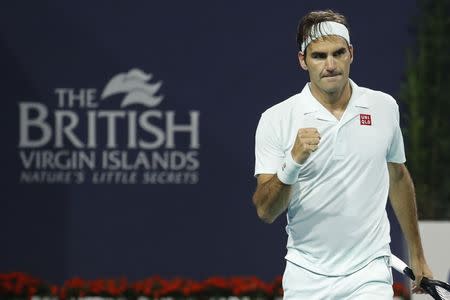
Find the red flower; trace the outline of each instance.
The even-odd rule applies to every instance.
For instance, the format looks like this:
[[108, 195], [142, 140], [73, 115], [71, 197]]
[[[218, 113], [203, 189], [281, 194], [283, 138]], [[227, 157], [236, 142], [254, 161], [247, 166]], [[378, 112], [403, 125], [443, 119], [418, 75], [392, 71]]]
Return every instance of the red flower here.
[[54, 285], [51, 285], [50, 287], [50, 291], [52, 296], [56, 297], [58, 296], [59, 290], [58, 286]]
[[265, 283], [253, 275], [249, 277], [235, 277], [231, 279], [233, 294], [237, 296], [257, 296], [268, 297], [273, 294], [273, 285]]
[[272, 288], [273, 290], [274, 296], [282, 297], [283, 295], [282, 280], [282, 276], [280, 275], [275, 278], [272, 284]]
[[402, 297], [409, 298], [409, 292], [406, 288], [402, 283], [397, 282], [393, 284], [394, 296], [398, 296]]
[[29, 287], [28, 288], [28, 293], [27, 293], [29, 297], [36, 295], [37, 291], [37, 288], [31, 286]]

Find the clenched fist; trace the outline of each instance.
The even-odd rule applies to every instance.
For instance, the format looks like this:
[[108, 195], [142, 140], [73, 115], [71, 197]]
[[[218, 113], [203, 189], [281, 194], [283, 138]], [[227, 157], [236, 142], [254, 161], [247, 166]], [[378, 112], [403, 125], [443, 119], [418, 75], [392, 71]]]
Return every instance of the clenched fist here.
[[310, 155], [310, 154], [318, 149], [318, 145], [320, 141], [320, 134], [316, 128], [300, 128], [297, 133], [296, 139], [295, 140], [294, 145], [291, 151], [292, 157], [298, 164], [303, 164]]

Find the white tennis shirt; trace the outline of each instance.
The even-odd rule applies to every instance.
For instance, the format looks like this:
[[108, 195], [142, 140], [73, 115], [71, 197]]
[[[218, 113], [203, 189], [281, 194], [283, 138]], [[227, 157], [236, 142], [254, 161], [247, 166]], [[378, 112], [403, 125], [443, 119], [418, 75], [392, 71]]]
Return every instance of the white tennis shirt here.
[[387, 162], [404, 163], [405, 159], [403, 140], [399, 122], [399, 110], [396, 101], [387, 94], [357, 86], [351, 79], [352, 95], [343, 116], [338, 120], [313, 97], [307, 84], [301, 92], [265, 111], [262, 115], [256, 132], [255, 163], [255, 174], [275, 174], [285, 156], [290, 154], [298, 129], [309, 127], [317, 128], [321, 136], [319, 146], [302, 165], [298, 181], [293, 187], [287, 214], [287, 224], [286, 229], [288, 236], [286, 259], [316, 273], [334, 276], [349, 274], [363, 267], [373, 259], [377, 257], [390, 254], [390, 227], [385, 208], [388, 196], [389, 182]]

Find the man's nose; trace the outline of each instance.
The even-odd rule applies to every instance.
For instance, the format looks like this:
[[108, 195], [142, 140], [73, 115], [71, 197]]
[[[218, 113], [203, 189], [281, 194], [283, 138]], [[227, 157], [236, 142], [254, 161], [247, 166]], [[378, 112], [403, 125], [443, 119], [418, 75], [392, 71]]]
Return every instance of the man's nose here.
[[329, 70], [333, 70], [337, 67], [336, 66], [335, 58], [331, 55], [327, 57], [326, 62], [326, 69]]

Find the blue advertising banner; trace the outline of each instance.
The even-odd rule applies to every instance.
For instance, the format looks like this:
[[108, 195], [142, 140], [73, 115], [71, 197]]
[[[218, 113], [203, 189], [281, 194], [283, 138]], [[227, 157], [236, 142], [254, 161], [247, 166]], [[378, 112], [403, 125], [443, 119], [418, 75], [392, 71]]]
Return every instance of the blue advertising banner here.
[[[227, 1], [144, 1], [113, 2], [102, 1], [2, 3], [0, 9], [0, 39], [2, 124], [0, 225], [2, 240], [0, 251], [0, 272], [24, 271], [53, 282], [60, 282], [73, 276], [89, 278], [126, 276], [133, 280], [156, 274], [166, 277], [183, 276], [199, 279], [214, 275], [256, 275], [267, 280], [283, 273], [286, 238], [284, 216], [268, 226], [257, 218], [251, 199], [256, 183], [254, 176], [254, 134], [261, 113], [270, 106], [300, 91], [309, 77], [298, 66], [295, 37], [298, 19], [310, 10], [332, 8], [346, 15], [349, 19], [355, 54], [350, 76], [357, 84], [397, 95], [405, 67], [405, 52], [413, 37], [408, 30], [415, 8], [415, 2], [383, 2], [346, 2], [322, 1], [320, 5], [304, 1], [288, 3]], [[393, 248], [401, 252], [400, 230], [393, 220]]]

